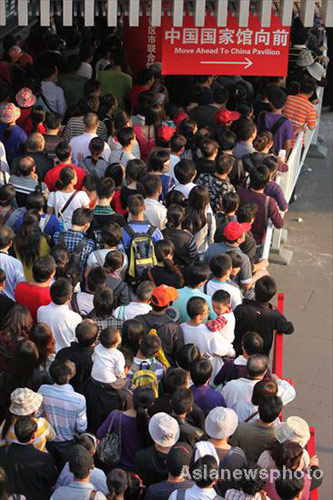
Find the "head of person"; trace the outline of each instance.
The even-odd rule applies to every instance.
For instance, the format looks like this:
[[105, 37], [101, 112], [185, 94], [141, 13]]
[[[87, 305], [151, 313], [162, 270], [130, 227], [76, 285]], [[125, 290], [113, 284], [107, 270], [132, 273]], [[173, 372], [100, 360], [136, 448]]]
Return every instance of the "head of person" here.
[[89, 272], [86, 279], [86, 291], [88, 291], [91, 293], [95, 293], [98, 288], [103, 287], [105, 286], [106, 282], [106, 273], [104, 269], [100, 266], [95, 266], [97, 267], [92, 268]]
[[208, 304], [204, 298], [198, 297], [191, 297], [187, 303], [186, 309], [187, 313], [191, 320], [196, 322], [198, 324], [204, 323], [207, 319], [209, 312], [209, 308]]
[[69, 470], [73, 474], [74, 478], [78, 480], [82, 480], [90, 476], [90, 474], [94, 467], [94, 462], [93, 458], [91, 454], [83, 445], [78, 444], [73, 446], [70, 450], [68, 457]]
[[255, 354], [261, 354], [263, 347], [264, 344], [263, 339], [259, 334], [253, 331], [250, 331], [245, 333], [241, 341], [243, 353], [249, 356], [251, 356]]
[[264, 379], [259, 381], [258, 381], [253, 388], [252, 396], [251, 401], [254, 406], [258, 406], [261, 399], [268, 396], [276, 396], [278, 392], [278, 388], [277, 384], [274, 380], [268, 379]]
[[281, 500], [299, 500], [302, 498], [302, 494], [304, 486], [304, 478], [297, 475], [285, 475], [285, 478], [282, 473], [275, 481], [275, 488], [278, 495]]
[[269, 155], [263, 159], [262, 164], [266, 166], [267, 166], [270, 172], [270, 179], [272, 179], [274, 178], [277, 171], [278, 171], [279, 165], [279, 159], [274, 155]]
[[309, 426], [305, 420], [300, 417], [296, 416], [289, 416], [284, 422], [277, 424], [274, 428], [274, 433], [275, 437], [279, 443], [283, 443], [287, 441], [291, 441], [299, 444], [304, 449], [310, 438], [310, 431]]
[[[178, 204], [173, 203], [168, 207], [167, 214], [167, 227], [171, 229], [180, 229], [185, 219], [185, 211], [184, 207]], [[153, 176], [156, 177], [158, 176]]]
[[26, 201], [26, 205], [27, 211], [32, 210], [34, 210], [39, 212], [43, 212], [43, 210], [45, 203], [45, 199], [43, 195], [40, 191], [32, 191], [27, 197]]
[[161, 312], [163, 311], [172, 304], [172, 302], [178, 298], [178, 292], [175, 288], [165, 285], [160, 285], [152, 291], [150, 304], [151, 304], [153, 310], [157, 312]]
[[139, 182], [145, 176], [146, 172], [146, 166], [144, 162], [140, 159], [132, 159], [127, 161], [126, 168], [126, 179], [128, 183], [135, 182]]
[[99, 81], [92, 79], [88, 79], [90, 80], [87, 80], [84, 86], [84, 93], [86, 97], [92, 97], [99, 98], [101, 93], [101, 84]]
[[190, 388], [190, 377], [188, 372], [181, 368], [169, 368], [164, 379], [163, 383], [166, 394], [170, 395], [174, 394], [176, 390], [184, 388]]
[[272, 277], [268, 276], [264, 276], [258, 280], [255, 285], [255, 298], [258, 302], [263, 303], [267, 303], [273, 298], [277, 291], [276, 283]]
[[196, 262], [189, 265], [184, 269], [184, 273], [185, 285], [191, 288], [199, 288], [208, 278], [210, 274], [210, 269], [208, 265], [202, 262]]
[[55, 276], [57, 280], [59, 278], [62, 277], [66, 277], [67, 265], [69, 262], [71, 254], [70, 253], [68, 249], [58, 245], [54, 247], [53, 247], [51, 251], [51, 255], [52, 255], [55, 261], [56, 265], [56, 272]]
[[176, 133], [174, 133], [170, 141], [170, 148], [172, 152], [180, 156], [185, 150], [186, 143], [186, 139], [183, 135]]
[[154, 290], [154, 286], [152, 282], [148, 281], [142, 281], [138, 286], [136, 290], [136, 296], [139, 302], [150, 304], [152, 292]]
[[191, 465], [190, 470], [193, 479], [197, 487], [203, 489], [212, 488], [215, 483], [217, 478], [218, 464], [215, 458], [211, 455], [206, 455], [199, 458]]
[[119, 142], [123, 148], [131, 146], [134, 146], [135, 142], [135, 135], [134, 131], [132, 127], [124, 127], [118, 131], [117, 134], [117, 138]]
[[165, 171], [169, 170], [170, 162], [170, 154], [168, 151], [164, 150], [157, 150], [151, 152], [148, 158], [148, 162], [147, 164], [148, 168], [148, 172], [154, 172], [161, 173]]
[[11, 246], [14, 239], [14, 233], [12, 229], [6, 226], [1, 226], [0, 229], [0, 249], [3, 250], [8, 248]]
[[58, 113], [47, 113], [46, 115], [44, 124], [48, 133], [52, 132], [53, 133], [58, 133], [61, 127], [62, 118], [61, 117]]
[[54, 384], [62, 385], [67, 384], [76, 374], [76, 368], [74, 363], [70, 360], [63, 358], [65, 359], [55, 359], [51, 364], [49, 370], [50, 375], [52, 380]]
[[136, 82], [137, 80], [137, 85], [142, 86], [148, 88], [152, 87], [154, 83], [154, 76], [153, 71], [149, 68], [144, 68], [138, 71]]
[[99, 200], [111, 200], [115, 191], [115, 186], [114, 181], [110, 178], [106, 177], [106, 178], [99, 179], [97, 183], [97, 189], [96, 189]]
[[187, 414], [191, 412], [193, 407], [194, 402], [192, 390], [183, 388], [185, 389], [180, 389], [175, 391], [171, 399], [171, 405], [174, 416], [182, 416]]
[[142, 339], [140, 343], [139, 349], [142, 355], [146, 358], [150, 358], [156, 356], [160, 349], [161, 349], [162, 345], [160, 338], [156, 335], [148, 334], [150, 335], [145, 335]]
[[122, 236], [121, 227], [116, 223], [109, 223], [108, 225], [103, 227], [102, 229], [101, 236], [105, 247], [113, 248], [118, 246], [122, 238]]
[[85, 131], [91, 133], [95, 133], [98, 127], [99, 122], [97, 113], [90, 112], [86, 114], [85, 115], [83, 120]]
[[261, 421], [267, 424], [273, 424], [282, 411], [283, 405], [282, 401], [280, 397], [276, 395], [269, 395], [271, 396], [266, 396], [260, 399], [258, 406], [259, 417]]
[[267, 98], [273, 109], [278, 110], [282, 109], [285, 106], [286, 102], [287, 96], [284, 90], [276, 85], [271, 85], [267, 92]]
[[[0, 210], [3, 209], [10, 207], [16, 196], [16, 192], [14, 186], [8, 184], [0, 187]], [[8, 226], [2, 226], [1, 229], [2, 229]]]
[[100, 157], [100, 156], [103, 152], [105, 144], [103, 140], [99, 137], [95, 137], [90, 141], [89, 145], [89, 149], [93, 163], [96, 164]]
[[97, 202], [97, 195], [96, 191], [97, 187], [97, 180], [98, 180], [96, 176], [89, 174], [87, 174], [84, 178], [82, 182], [82, 189], [88, 196], [91, 201]]
[[247, 223], [240, 223], [235, 221], [231, 221], [225, 226], [223, 234], [227, 243], [232, 244], [230, 245], [238, 246], [245, 241], [245, 233], [251, 229], [251, 224]]
[[185, 185], [193, 181], [197, 173], [195, 165], [193, 161], [185, 159], [182, 159], [175, 165], [174, 170], [174, 174], [176, 179], [181, 185]]
[[226, 154], [222, 154], [217, 157], [216, 162], [216, 173], [220, 175], [229, 175], [233, 167], [234, 163], [234, 158], [230, 155]]
[[240, 203], [240, 199], [237, 193], [231, 192], [227, 193], [223, 196], [222, 204], [222, 208], [223, 214], [228, 215], [235, 214], [239, 207]]
[[[192, 188], [189, 194], [188, 201], [187, 212], [186, 210], [187, 216], [193, 216], [195, 212], [203, 218], [205, 210], [206, 210], [210, 202], [209, 190], [205, 186], [197, 185]], [[202, 220], [201, 223], [202, 225]]]
[[18, 165], [18, 170], [21, 176], [24, 177], [28, 177], [35, 173], [36, 169], [36, 165], [35, 161], [32, 157], [28, 156], [26, 156], [19, 160]]
[[39, 352], [39, 356], [42, 366], [45, 366], [48, 360], [49, 354], [55, 354], [55, 342], [54, 337], [50, 328], [46, 323], [37, 323], [31, 331], [30, 335], [30, 339], [35, 343], [37, 347]]
[[195, 386], [200, 387], [208, 384], [212, 376], [213, 368], [211, 361], [207, 359], [200, 359], [191, 365], [190, 370], [191, 379]]
[[306, 78], [301, 81], [300, 93], [304, 94], [310, 98], [314, 93], [316, 89], [316, 84], [314, 79], [310, 78]]
[[247, 468], [243, 469], [242, 474], [237, 482], [238, 485], [241, 491], [246, 498], [266, 498], [265, 490], [266, 478], [264, 474], [265, 470], [258, 467], [254, 468]]
[[212, 273], [213, 278], [218, 278], [229, 277], [232, 269], [232, 263], [231, 259], [229, 255], [225, 253], [221, 254], [219, 254], [213, 257], [211, 260], [209, 265]]
[[96, 315], [98, 317], [106, 318], [111, 315], [114, 308], [114, 293], [112, 289], [107, 287], [103, 287], [96, 290], [93, 301], [93, 305], [95, 309]]
[[98, 443], [97, 437], [95, 435], [88, 432], [87, 432], [80, 434], [77, 438], [77, 443], [87, 449], [91, 456], [95, 455]]
[[63, 305], [69, 302], [71, 298], [73, 291], [73, 287], [69, 280], [65, 278], [59, 278], [51, 285], [50, 292], [51, 298], [53, 303], [57, 305]]
[[228, 151], [233, 151], [236, 145], [237, 139], [237, 137], [235, 133], [229, 129], [220, 129], [218, 134], [217, 135], [217, 141], [219, 145], [221, 152]]
[[38, 133], [39, 132], [35, 132], [29, 135], [26, 145], [28, 152], [40, 152], [44, 150], [45, 144], [45, 140], [42, 134]]
[[[56, 80], [57, 76], [58, 73], [57, 68], [50, 60], [48, 64], [41, 64], [38, 69], [39, 75], [42, 81], [43, 80]], [[44, 60], [43, 63], [45, 62]]]
[[19, 443], [24, 444], [28, 444], [34, 441], [36, 437], [37, 431], [37, 422], [30, 416], [23, 416], [25, 417], [18, 418], [15, 423], [14, 428], [15, 434], [17, 439]]
[[78, 104], [78, 108], [80, 115], [80, 116], [85, 115], [88, 113], [93, 113], [97, 114], [99, 107], [100, 102], [98, 97], [94, 94], [90, 94], [90, 95], [79, 100]]
[[267, 166], [263, 165], [259, 165], [256, 169], [252, 169], [250, 173], [250, 187], [255, 190], [259, 191], [264, 189], [267, 185], [270, 179], [270, 172]]
[[189, 444], [182, 442], [177, 442], [171, 449], [168, 454], [166, 462], [167, 469], [170, 476], [174, 478], [178, 478], [183, 476], [184, 472], [188, 470], [191, 461], [193, 449]]
[[125, 171], [124, 167], [120, 164], [119, 163], [115, 163], [108, 166], [105, 173], [105, 177], [108, 178], [112, 179], [115, 185], [115, 188], [119, 189], [122, 185], [125, 175]]
[[109, 327], [102, 330], [100, 336], [99, 341], [101, 345], [107, 349], [114, 348], [114, 349], [118, 347], [120, 345], [121, 341], [121, 334], [119, 330], [115, 327]]
[[75, 335], [77, 339], [79, 344], [83, 347], [90, 347], [94, 345], [97, 339], [98, 329], [97, 324], [93, 320], [89, 319], [85, 319], [80, 322], [77, 326], [75, 330]]
[[199, 349], [197, 345], [190, 343], [191, 344], [186, 344], [179, 349], [176, 356], [177, 365], [184, 370], [190, 372], [192, 365], [196, 364], [197, 361], [201, 360], [201, 354]]
[[72, 215], [72, 227], [74, 226], [78, 228], [82, 232], [87, 232], [93, 219], [93, 215], [91, 210], [84, 208], [78, 208], [76, 209], [75, 209]]
[[[122, 326], [122, 347], [126, 347], [126, 348], [130, 349], [133, 354], [137, 353], [140, 347], [141, 342], [144, 337], [144, 328], [142, 322], [139, 320], [134, 318], [134, 319], [125, 320]], [[146, 281], [142, 283], [147, 283]]]
[[124, 469], [116, 468], [112, 470], [107, 474], [106, 482], [109, 493], [108, 498], [113, 499], [124, 498], [125, 493], [129, 489], [130, 485], [130, 478], [128, 474]]
[[179, 438], [180, 432], [179, 425], [177, 421], [172, 417], [166, 413], [160, 412], [152, 416], [149, 422], [149, 427], [148, 427], [150, 436], [154, 443], [154, 444], [163, 449], [168, 449], [175, 445]]
[[205, 430], [208, 436], [212, 439], [218, 440], [227, 439], [234, 433], [238, 425], [238, 417], [235, 411], [229, 408], [220, 407], [216, 407], [210, 411], [205, 420]]
[[273, 134], [269, 131], [264, 131], [259, 133], [253, 143], [254, 148], [259, 152], [267, 153], [270, 151], [274, 144], [274, 138]]
[[237, 133], [236, 131], [238, 141], [252, 141], [256, 138], [257, 132], [257, 128], [255, 124], [252, 120], [246, 120], [242, 119], [244, 120], [239, 120], [237, 123]]
[[255, 220], [258, 209], [258, 207], [256, 203], [248, 203], [240, 206], [237, 212], [237, 221], [240, 223], [247, 223], [252, 224]]
[[36, 283], [44, 283], [52, 279], [55, 274], [56, 270], [56, 264], [54, 258], [50, 255], [38, 257], [34, 262], [32, 267], [33, 279]]
[[215, 291], [212, 297], [212, 304], [214, 312], [219, 316], [229, 311], [230, 309], [230, 302], [231, 298], [230, 293], [224, 290], [218, 290], [216, 291]]
[[15, 304], [7, 313], [3, 319], [1, 323], [1, 330], [6, 333], [6, 335], [9, 341], [15, 344], [18, 339], [27, 338], [31, 331], [33, 324], [33, 320], [29, 311], [26, 306]]
[[247, 362], [247, 367], [248, 377], [251, 379], [257, 379], [259, 380], [263, 378], [268, 369], [269, 365], [269, 361], [267, 356], [263, 354], [255, 354], [251, 356], [250, 356]]
[[271, 455], [278, 469], [282, 470], [284, 466], [290, 470], [296, 470], [300, 465], [303, 454], [303, 448], [298, 443], [291, 441], [286, 441], [283, 443], [279, 443], [272, 448]]
[[106, 274], [112, 274], [116, 272], [120, 272], [124, 265], [124, 256], [122, 252], [118, 250], [112, 250], [106, 255], [104, 265], [104, 269]]
[[144, 189], [146, 197], [151, 198], [159, 198], [162, 193], [162, 180], [160, 176], [152, 174], [149, 174], [144, 177], [143, 184]]
[[201, 141], [200, 148], [203, 158], [209, 159], [214, 161], [218, 153], [218, 143], [215, 141], [211, 139], [205, 139]]
[[55, 150], [56, 156], [58, 159], [60, 163], [70, 162], [72, 153], [71, 147], [66, 141], [62, 141], [56, 146]]
[[75, 170], [73, 167], [67, 166], [69, 167], [64, 167], [61, 171], [57, 180], [55, 186], [57, 190], [62, 190], [71, 186], [73, 189], [77, 182], [77, 175]]

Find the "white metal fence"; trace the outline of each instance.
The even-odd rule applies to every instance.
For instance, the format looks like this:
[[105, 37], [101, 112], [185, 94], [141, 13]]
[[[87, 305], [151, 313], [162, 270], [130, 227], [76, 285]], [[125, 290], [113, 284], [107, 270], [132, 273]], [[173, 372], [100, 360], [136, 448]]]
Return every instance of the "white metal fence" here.
[[[315, 107], [318, 115], [317, 127], [313, 130], [308, 129], [304, 132], [299, 133], [294, 146], [288, 160], [288, 172], [279, 172], [276, 179], [282, 189], [287, 202], [289, 203], [311, 144], [317, 144], [320, 121], [320, 117], [324, 91], [323, 87], [320, 87], [317, 91], [319, 102]], [[267, 229], [264, 246], [262, 254], [262, 258], [269, 259], [270, 250], [278, 252], [281, 246], [282, 232], [284, 230], [275, 229], [270, 219]], [[304, 139], [304, 147], [303, 144], [303, 137]]]

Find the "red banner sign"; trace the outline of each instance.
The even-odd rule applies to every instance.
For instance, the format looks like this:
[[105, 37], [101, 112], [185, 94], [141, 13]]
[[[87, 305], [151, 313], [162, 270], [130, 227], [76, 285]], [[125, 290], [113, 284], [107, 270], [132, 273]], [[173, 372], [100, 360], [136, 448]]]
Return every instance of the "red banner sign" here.
[[173, 74], [189, 74], [193, 75], [204, 74], [209, 74], [267, 76], [287, 76], [289, 45], [289, 27], [282, 27], [280, 19], [276, 16], [272, 16], [270, 27], [262, 29], [259, 18], [250, 15], [248, 27], [239, 27], [237, 18], [229, 16], [227, 27], [217, 27], [216, 20], [213, 16], [206, 16], [204, 27], [194, 27], [193, 17], [186, 16], [182, 27], [173, 27], [172, 18], [164, 16], [163, 19], [162, 73], [166, 75]]

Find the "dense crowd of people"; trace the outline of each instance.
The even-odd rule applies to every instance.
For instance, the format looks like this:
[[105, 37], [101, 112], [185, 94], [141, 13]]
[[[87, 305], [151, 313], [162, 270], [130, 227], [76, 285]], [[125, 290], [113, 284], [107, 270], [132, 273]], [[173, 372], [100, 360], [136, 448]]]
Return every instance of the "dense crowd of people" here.
[[93, 29], [62, 28], [57, 35], [45, 28], [34, 29], [21, 47], [11, 35], [3, 40], [4, 53], [0, 68], [0, 499], [63, 499], [228, 500], [306, 500], [322, 479], [317, 456], [310, 457], [306, 448], [310, 435], [308, 423], [298, 415], [281, 420], [282, 408], [296, 397], [292, 382], [278, 378], [269, 365], [275, 333], [294, 334], [294, 325], [271, 304], [278, 287], [269, 272], [269, 262], [261, 257], [268, 221], [281, 229], [289, 206], [275, 176], [288, 170], [287, 160], [298, 132], [317, 127], [316, 88], [326, 84], [320, 25], [306, 30], [297, 18], [293, 24], [289, 77], [251, 78], [217, 76], [163, 77], [158, 63], [131, 77], [119, 33], [98, 37]]

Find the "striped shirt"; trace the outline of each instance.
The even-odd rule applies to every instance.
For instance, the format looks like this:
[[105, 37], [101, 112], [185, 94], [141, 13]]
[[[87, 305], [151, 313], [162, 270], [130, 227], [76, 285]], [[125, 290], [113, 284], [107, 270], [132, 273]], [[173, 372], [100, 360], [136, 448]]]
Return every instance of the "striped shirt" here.
[[53, 426], [56, 433], [56, 437], [55, 441], [60, 442], [69, 441], [74, 439], [74, 434], [85, 432], [87, 428], [86, 401], [84, 396], [74, 391], [73, 387], [69, 384], [60, 385], [56, 384], [50, 385], [41, 385], [38, 391], [43, 397], [43, 401], [41, 406], [40, 413], [44, 413], [47, 419]]
[[[69, 143], [72, 138], [84, 134], [84, 128], [83, 117], [72, 117], [68, 122], [65, 129], [64, 136], [64, 140]], [[105, 124], [100, 120], [97, 130], [97, 135], [105, 141], [107, 140], [108, 136], [107, 130]]]
[[29, 176], [23, 177], [24, 176], [11, 175], [9, 179], [8, 183], [14, 186], [16, 192], [28, 195], [32, 192], [34, 192], [39, 185], [43, 195], [47, 191], [47, 187], [43, 182], [39, 183], [33, 178]]
[[295, 131], [300, 128], [307, 126], [310, 128], [315, 128], [316, 126], [317, 118], [316, 111], [312, 103], [308, 99], [306, 95], [302, 94], [299, 94], [295, 96], [289, 95], [285, 106], [283, 110], [283, 115], [287, 117], [292, 123]]
[[[46, 447], [46, 442], [55, 440], [56, 434], [51, 424], [44, 418], [40, 417], [41, 418], [33, 418], [37, 424], [36, 436], [32, 444], [38, 450], [43, 452], [47, 452]], [[17, 418], [13, 416], [13, 420], [8, 431], [7, 432], [6, 436], [0, 439], [0, 447], [13, 443], [17, 443], [19, 442], [16, 437], [14, 428]], [[3, 421], [0, 427], [0, 436], [1, 436], [5, 421]]]

